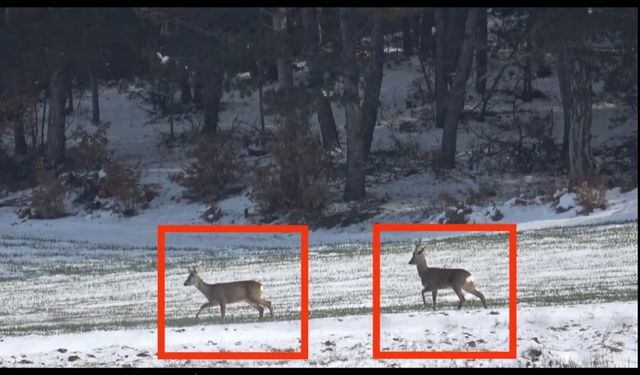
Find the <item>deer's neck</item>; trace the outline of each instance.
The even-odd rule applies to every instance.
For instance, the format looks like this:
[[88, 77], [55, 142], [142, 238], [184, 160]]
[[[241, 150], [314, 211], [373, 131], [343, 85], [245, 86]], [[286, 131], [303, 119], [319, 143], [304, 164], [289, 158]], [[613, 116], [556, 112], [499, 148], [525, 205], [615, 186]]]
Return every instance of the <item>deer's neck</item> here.
[[423, 256], [419, 257], [416, 265], [420, 277], [424, 279], [424, 277], [428, 271], [429, 267], [428, 267], [426, 259], [423, 254]]
[[196, 280], [195, 285], [198, 290], [206, 296], [208, 296], [210, 289], [209, 285], [204, 282], [203, 280], [198, 277]]

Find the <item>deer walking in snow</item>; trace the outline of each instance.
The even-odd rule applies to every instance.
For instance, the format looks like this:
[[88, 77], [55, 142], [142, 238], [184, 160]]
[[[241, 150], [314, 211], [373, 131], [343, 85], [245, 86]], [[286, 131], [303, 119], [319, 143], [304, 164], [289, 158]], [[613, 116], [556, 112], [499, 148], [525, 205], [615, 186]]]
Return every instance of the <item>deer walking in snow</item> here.
[[250, 280], [211, 284], [205, 283], [198, 275], [195, 268], [191, 268], [187, 279], [184, 284], [184, 286], [194, 285], [206, 297], [209, 302], [202, 305], [194, 318], [197, 320], [200, 313], [207, 307], [212, 307], [216, 304], [220, 305], [222, 323], [225, 322], [226, 305], [240, 302], [246, 302], [259, 311], [259, 319], [262, 320], [264, 312], [264, 306], [268, 308], [272, 319], [274, 316], [271, 302], [262, 298], [262, 284], [256, 281]]
[[408, 264], [416, 265], [423, 287], [421, 294], [425, 307], [427, 306], [425, 293], [431, 292], [433, 301], [433, 310], [436, 311], [436, 302], [438, 290], [443, 289], [452, 288], [459, 298], [458, 309], [460, 309], [465, 301], [463, 290], [474, 295], [480, 299], [484, 307], [487, 308], [486, 302], [483, 294], [477, 290], [474, 283], [474, 279], [470, 272], [463, 269], [448, 269], [428, 267], [424, 252], [426, 245], [422, 245], [421, 239], [416, 242], [412, 257]]

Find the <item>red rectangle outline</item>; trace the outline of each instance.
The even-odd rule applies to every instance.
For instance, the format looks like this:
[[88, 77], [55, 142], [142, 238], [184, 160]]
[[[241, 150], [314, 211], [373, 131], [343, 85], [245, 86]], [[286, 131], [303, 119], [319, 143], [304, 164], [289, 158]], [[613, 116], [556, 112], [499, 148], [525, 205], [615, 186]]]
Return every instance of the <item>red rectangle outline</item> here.
[[[516, 292], [517, 270], [517, 224], [416, 224], [382, 223], [373, 225], [373, 335], [373, 358], [378, 359], [515, 359], [517, 355], [517, 318], [516, 314], [517, 296]], [[381, 254], [380, 249], [381, 231], [403, 232], [424, 231], [453, 231], [476, 232], [492, 232], [496, 231], [509, 233], [509, 351], [382, 351], [380, 339], [381, 319], [380, 302], [380, 281], [381, 275], [380, 258]]]
[[[260, 359], [275, 360], [308, 360], [309, 334], [308, 336], [308, 226], [304, 225], [158, 225], [157, 230], [158, 251], [157, 256], [158, 283], [157, 318], [158, 331], [157, 342], [158, 347], [157, 352], [158, 359], [199, 359], [208, 360], [215, 359], [238, 360]], [[301, 294], [300, 298], [301, 308], [301, 332], [300, 336], [301, 347], [299, 352], [235, 352], [231, 351], [225, 352], [166, 352], [165, 347], [165, 233], [299, 233], [301, 238]]]

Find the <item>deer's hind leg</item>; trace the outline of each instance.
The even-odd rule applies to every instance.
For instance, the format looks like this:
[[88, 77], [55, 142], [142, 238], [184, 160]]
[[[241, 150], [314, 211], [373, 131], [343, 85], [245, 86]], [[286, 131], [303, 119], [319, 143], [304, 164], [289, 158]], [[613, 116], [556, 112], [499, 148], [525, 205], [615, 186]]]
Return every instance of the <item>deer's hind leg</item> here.
[[226, 308], [226, 303], [222, 302], [219, 303], [221, 314], [221, 322], [223, 323], [225, 322]]
[[487, 306], [485, 298], [483, 294], [474, 287], [476, 286], [472, 283], [466, 283], [463, 287], [463, 289], [469, 293], [474, 295], [480, 299], [485, 309]]
[[269, 309], [270, 315], [271, 318], [274, 319], [274, 316], [272, 304], [270, 301], [261, 298], [260, 301], [261, 304]]
[[462, 293], [462, 288], [454, 286], [453, 289], [459, 299], [458, 307], [457, 308], [458, 310], [462, 308], [463, 303], [465, 302], [465, 298], [463, 292]]
[[264, 309], [261, 307], [263, 306], [267, 307], [269, 309], [270, 315], [271, 318], [274, 319], [273, 307], [271, 302], [265, 299], [257, 297], [258, 298], [252, 298], [250, 301], [251, 304], [255, 304], [259, 306], [260, 308], [260, 316], [262, 319]]
[[259, 320], [261, 320], [263, 319], [264, 309], [260, 304], [250, 301], [246, 301], [259, 312]]

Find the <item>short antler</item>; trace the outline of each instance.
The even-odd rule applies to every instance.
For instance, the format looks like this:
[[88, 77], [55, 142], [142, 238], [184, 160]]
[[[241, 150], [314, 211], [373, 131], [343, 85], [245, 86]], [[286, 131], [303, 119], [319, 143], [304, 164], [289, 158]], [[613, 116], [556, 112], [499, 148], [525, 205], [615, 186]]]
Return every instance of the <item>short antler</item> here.
[[419, 252], [419, 251], [422, 246], [422, 240], [421, 238], [419, 239], [415, 242], [414, 253]]

